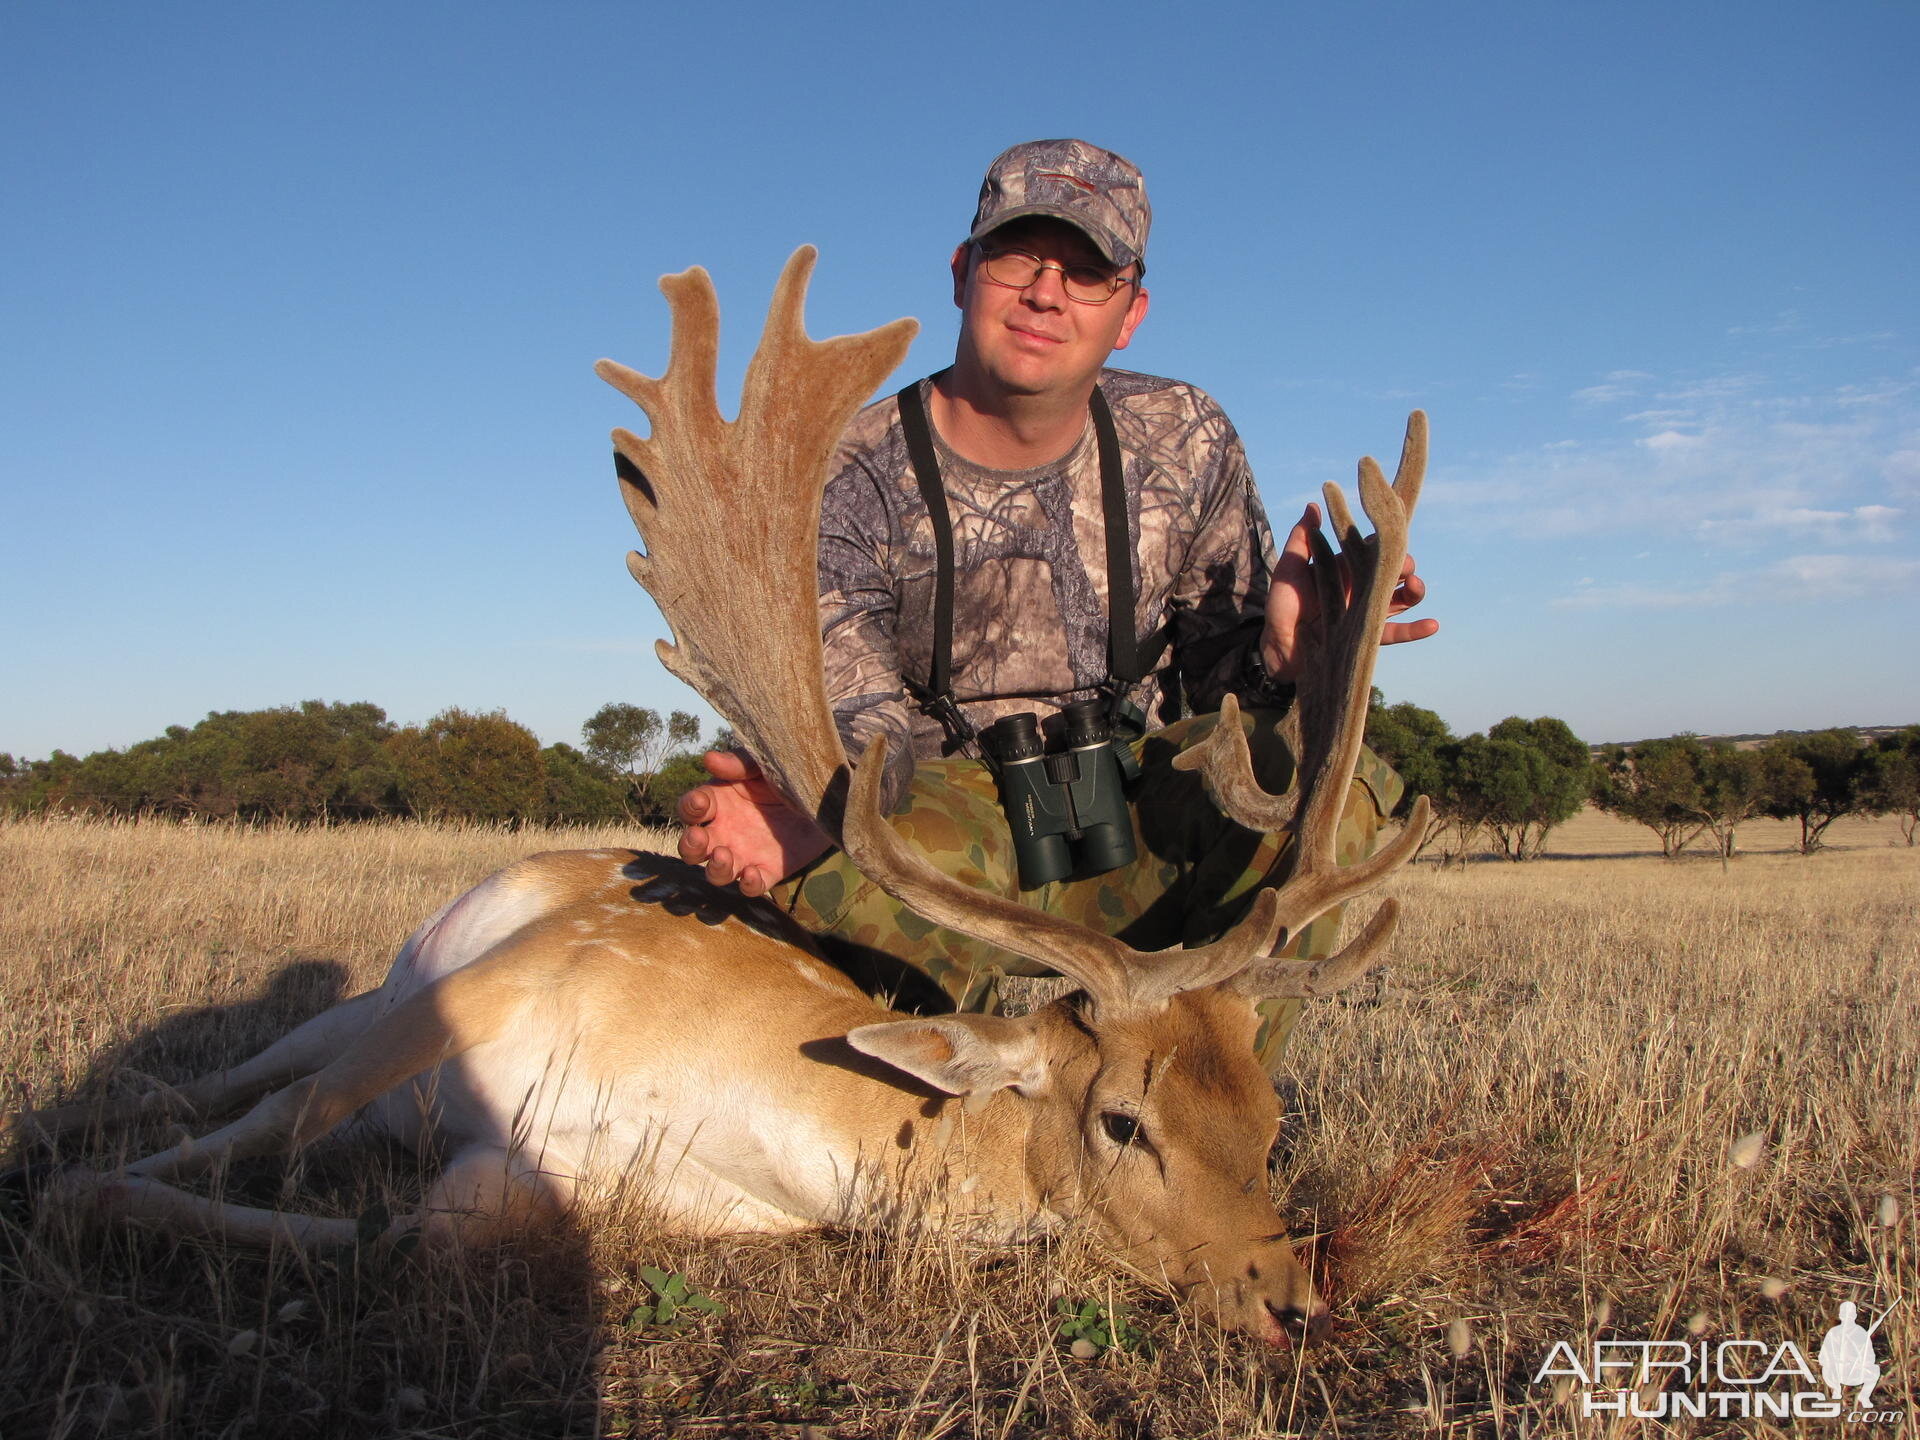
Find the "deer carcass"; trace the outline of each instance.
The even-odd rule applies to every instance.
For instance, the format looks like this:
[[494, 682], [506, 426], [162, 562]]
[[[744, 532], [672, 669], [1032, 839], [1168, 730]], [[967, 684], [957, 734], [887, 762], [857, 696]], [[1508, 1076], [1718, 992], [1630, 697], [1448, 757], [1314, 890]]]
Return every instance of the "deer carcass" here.
[[[1010, 1238], [1067, 1217], [1093, 1221], [1140, 1270], [1162, 1276], [1224, 1325], [1274, 1341], [1324, 1323], [1325, 1309], [1293, 1252], [1268, 1191], [1266, 1159], [1279, 1122], [1275, 1094], [1252, 1054], [1258, 997], [1324, 994], [1362, 973], [1394, 925], [1389, 901], [1342, 954], [1317, 964], [1269, 959], [1287, 936], [1404, 863], [1424, 830], [1424, 813], [1368, 862], [1337, 868], [1333, 837], [1361, 740], [1375, 652], [1424, 467], [1424, 418], [1415, 412], [1395, 483], [1361, 462], [1360, 496], [1379, 533], [1364, 538], [1334, 486], [1326, 497], [1349, 574], [1345, 588], [1322, 541], [1324, 635], [1292, 718], [1300, 787], [1286, 798], [1259, 792], [1231, 698], [1212, 737], [1178, 762], [1203, 768], [1216, 801], [1244, 825], [1294, 831], [1290, 876], [1216, 944], [1151, 954], [952, 881], [922, 861], [877, 812], [882, 753], [848, 766], [823, 692], [813, 544], [831, 446], [857, 408], [904, 356], [913, 323], [813, 343], [800, 320], [812, 251], [799, 251], [784, 270], [736, 421], [722, 419], [713, 392], [718, 308], [700, 269], [663, 280], [674, 318], [671, 362], [659, 381], [602, 361], [599, 372], [648, 411], [650, 438], [617, 431], [628, 504], [648, 549], [629, 561], [674, 631], [661, 658], [720, 711], [788, 796], [818, 818], [865, 874], [919, 914], [1058, 969], [1081, 988], [1025, 1017], [895, 1014], [862, 992], [771, 904], [716, 888], [681, 861], [630, 851], [552, 852], [515, 863], [452, 902], [408, 939], [381, 988], [341, 1003], [242, 1065], [122, 1107], [108, 1119], [214, 1115], [258, 1101], [236, 1122], [111, 1171], [69, 1168], [48, 1184], [52, 1199], [150, 1223], [256, 1243], [353, 1244], [357, 1222], [224, 1204], [180, 1187], [238, 1157], [294, 1150], [351, 1122], [440, 1153], [445, 1165], [416, 1212], [393, 1221], [389, 1236], [486, 1238], [639, 1182], [665, 1224], [693, 1233], [770, 1232], [899, 1216]], [[93, 1121], [95, 1107], [18, 1116], [21, 1133]]]

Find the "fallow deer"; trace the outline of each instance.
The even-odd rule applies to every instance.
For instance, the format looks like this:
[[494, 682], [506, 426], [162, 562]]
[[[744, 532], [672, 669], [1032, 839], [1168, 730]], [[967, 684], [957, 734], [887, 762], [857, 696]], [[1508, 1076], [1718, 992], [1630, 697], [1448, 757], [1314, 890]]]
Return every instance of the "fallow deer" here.
[[[1335, 865], [1333, 837], [1360, 745], [1375, 652], [1425, 463], [1425, 418], [1415, 412], [1394, 484], [1363, 459], [1359, 492], [1378, 534], [1363, 539], [1336, 486], [1326, 492], [1350, 587], [1324, 540], [1315, 566], [1326, 625], [1291, 718], [1299, 785], [1287, 798], [1260, 791], [1231, 696], [1210, 739], [1175, 763], [1204, 770], [1214, 800], [1243, 825], [1294, 831], [1290, 875], [1216, 944], [1151, 954], [949, 880], [902, 842], [877, 810], [884, 752], [848, 765], [825, 697], [815, 593], [815, 537], [831, 448], [852, 414], [904, 356], [913, 322], [814, 343], [800, 318], [813, 252], [803, 248], [783, 271], [734, 422], [716, 406], [717, 301], [699, 268], [661, 281], [674, 317], [670, 366], [658, 381], [603, 360], [598, 372], [647, 411], [651, 438], [616, 430], [628, 505], [648, 551], [629, 560], [672, 628], [661, 659], [714, 705], [789, 798], [821, 821], [865, 874], [919, 914], [1055, 968], [1081, 989], [1022, 1017], [898, 1014], [868, 997], [767, 901], [746, 901], [677, 861], [631, 851], [554, 852], [517, 862], [452, 902], [409, 937], [380, 988], [339, 1004], [240, 1066], [131, 1103], [106, 1119], [215, 1115], [258, 1101], [237, 1121], [110, 1171], [71, 1167], [47, 1183], [51, 1201], [247, 1243], [354, 1244], [357, 1222], [226, 1204], [180, 1187], [241, 1157], [296, 1150], [340, 1127], [359, 1124], [445, 1158], [421, 1206], [388, 1232], [487, 1239], [613, 1190], [639, 1174], [666, 1224], [691, 1233], [773, 1232], [901, 1214], [1008, 1238], [1073, 1215], [1093, 1220], [1137, 1268], [1164, 1277], [1220, 1323], [1275, 1343], [1326, 1318], [1269, 1196], [1266, 1160], [1279, 1123], [1276, 1095], [1252, 1053], [1258, 997], [1324, 995], [1364, 973], [1395, 923], [1388, 900], [1347, 950], [1318, 964], [1269, 958], [1298, 929], [1402, 865], [1424, 832], [1424, 807], [1395, 841], [1349, 869]], [[97, 1107], [17, 1116], [21, 1134], [99, 1120]]]

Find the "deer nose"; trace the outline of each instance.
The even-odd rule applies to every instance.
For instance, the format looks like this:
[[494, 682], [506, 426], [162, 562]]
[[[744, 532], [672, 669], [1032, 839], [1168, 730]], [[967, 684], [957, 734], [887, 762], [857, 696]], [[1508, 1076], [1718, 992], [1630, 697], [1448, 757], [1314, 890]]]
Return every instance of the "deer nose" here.
[[1289, 1335], [1310, 1343], [1324, 1342], [1332, 1332], [1331, 1313], [1322, 1305], [1309, 1311], [1295, 1305], [1278, 1306], [1269, 1301], [1266, 1308], [1278, 1320]]

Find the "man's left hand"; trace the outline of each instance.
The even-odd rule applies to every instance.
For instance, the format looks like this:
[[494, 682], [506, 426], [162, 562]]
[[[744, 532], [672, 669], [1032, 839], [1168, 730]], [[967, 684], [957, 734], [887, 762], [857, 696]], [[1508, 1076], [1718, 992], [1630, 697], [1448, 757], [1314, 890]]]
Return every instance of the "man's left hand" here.
[[[1310, 502], [1288, 537], [1271, 580], [1261, 643], [1262, 659], [1270, 675], [1289, 684], [1299, 679], [1307, 649], [1322, 640], [1324, 629], [1312, 571], [1311, 533], [1321, 527], [1319, 506]], [[1414, 558], [1406, 556], [1387, 613], [1398, 616], [1424, 599], [1427, 586], [1416, 573]], [[1412, 622], [1389, 622], [1384, 625], [1380, 644], [1387, 645], [1428, 638], [1441, 627], [1430, 617]], [[1343, 593], [1351, 596], [1352, 584], [1345, 557], [1341, 557], [1339, 577]]]

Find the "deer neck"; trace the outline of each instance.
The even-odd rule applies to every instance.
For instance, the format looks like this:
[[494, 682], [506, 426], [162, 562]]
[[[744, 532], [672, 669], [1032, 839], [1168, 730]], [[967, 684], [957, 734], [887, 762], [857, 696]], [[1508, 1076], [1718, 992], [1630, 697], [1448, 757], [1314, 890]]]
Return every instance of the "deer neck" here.
[[1028, 1156], [1031, 1136], [1031, 1105], [1005, 1090], [981, 1097], [942, 1096], [932, 1100], [915, 1098], [888, 1122], [894, 1127], [884, 1139], [885, 1147], [902, 1161], [898, 1174], [903, 1189], [916, 1195], [945, 1220], [969, 1219], [1008, 1237], [1027, 1232], [1043, 1207], [1042, 1193], [1033, 1183]]

